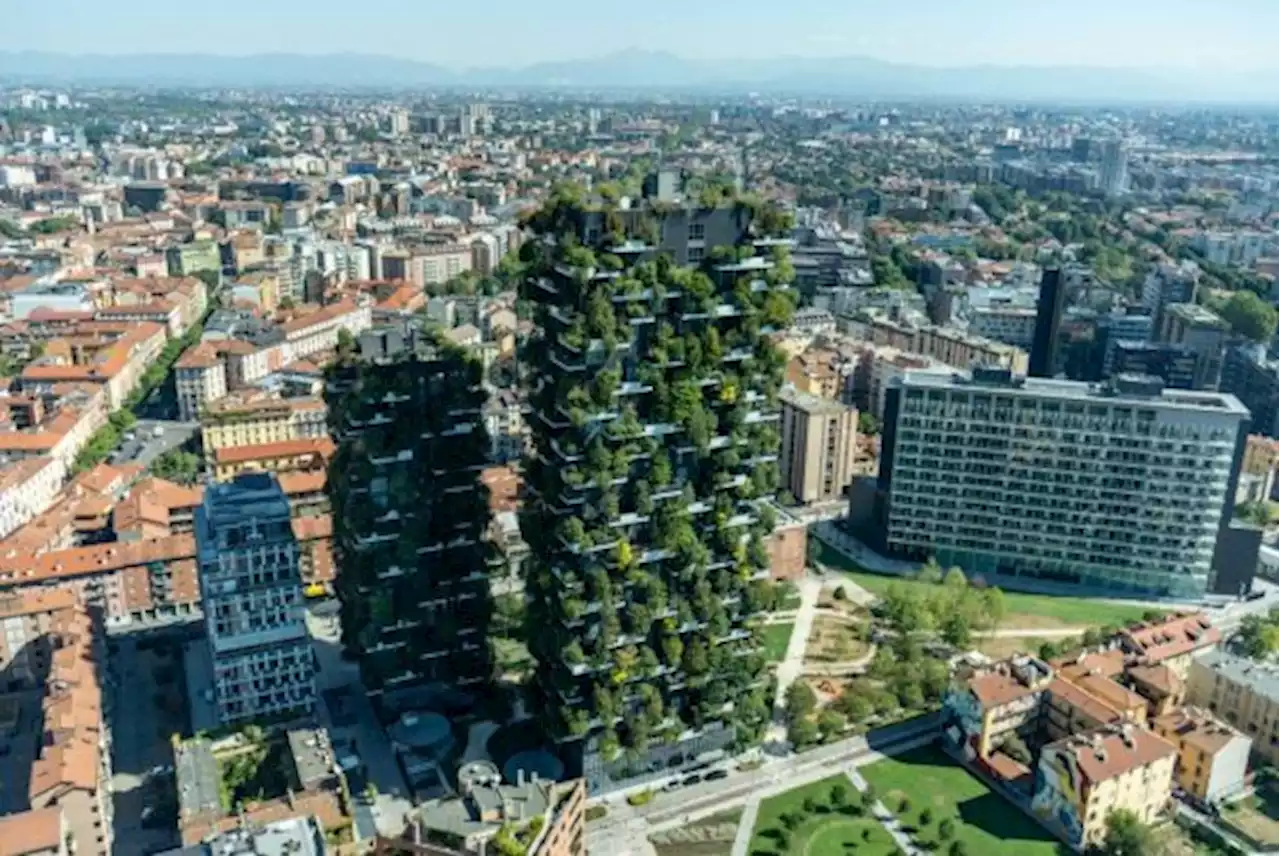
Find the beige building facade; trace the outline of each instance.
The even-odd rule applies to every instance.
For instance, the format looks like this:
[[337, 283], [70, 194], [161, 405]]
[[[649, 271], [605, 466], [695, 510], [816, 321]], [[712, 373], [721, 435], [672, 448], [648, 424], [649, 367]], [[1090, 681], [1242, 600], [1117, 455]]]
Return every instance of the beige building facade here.
[[848, 405], [786, 387], [781, 393], [782, 448], [780, 463], [783, 486], [799, 501], [806, 504], [840, 499], [853, 478], [857, 447], [857, 411]]

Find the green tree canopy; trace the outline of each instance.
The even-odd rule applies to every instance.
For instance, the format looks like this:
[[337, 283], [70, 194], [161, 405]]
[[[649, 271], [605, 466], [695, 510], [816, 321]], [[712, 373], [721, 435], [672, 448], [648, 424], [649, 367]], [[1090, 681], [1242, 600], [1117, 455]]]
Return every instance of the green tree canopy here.
[[1101, 849], [1104, 856], [1149, 856], [1153, 850], [1154, 844], [1150, 828], [1140, 821], [1135, 813], [1126, 809], [1121, 809], [1112, 812], [1107, 818], [1105, 838]]
[[1237, 334], [1256, 342], [1266, 341], [1272, 336], [1276, 328], [1277, 320], [1277, 311], [1251, 291], [1237, 291], [1219, 307], [1219, 313]]

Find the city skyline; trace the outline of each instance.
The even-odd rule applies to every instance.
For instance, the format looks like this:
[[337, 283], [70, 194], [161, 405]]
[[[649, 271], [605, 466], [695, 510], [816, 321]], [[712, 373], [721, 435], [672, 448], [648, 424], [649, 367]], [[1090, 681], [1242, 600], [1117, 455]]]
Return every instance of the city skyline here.
[[390, 0], [362, 4], [359, 16], [326, 14], [315, 5], [286, 0], [266, 5], [233, 0], [222, 5], [219, 16], [197, 22], [169, 4], [140, 0], [104, 7], [81, 0], [65, 0], [39, 5], [23, 0], [5, 11], [22, 50], [53, 50], [69, 53], [204, 53], [238, 55], [278, 51], [283, 43], [298, 54], [371, 53], [435, 63], [451, 68], [502, 67], [591, 57], [638, 49], [668, 52], [690, 59], [857, 57], [938, 67], [977, 65], [1197, 69], [1218, 73], [1274, 71], [1280, 58], [1273, 35], [1280, 20], [1275, 4], [1252, 0], [1217, 6], [1196, 0], [1167, 3], [1144, 0], [1113, 3], [1091, 0], [1063, 6], [1030, 6], [1008, 0], [984, 0], [976, 9], [928, 0], [907, 10], [893, 5], [809, 0], [790, 5], [783, 14], [762, 3], [692, 7], [659, 0], [625, 27], [580, 0], [560, 0], [555, 14], [528, 17], [512, 0], [495, 0], [480, 17], [468, 7], [425, 8]]

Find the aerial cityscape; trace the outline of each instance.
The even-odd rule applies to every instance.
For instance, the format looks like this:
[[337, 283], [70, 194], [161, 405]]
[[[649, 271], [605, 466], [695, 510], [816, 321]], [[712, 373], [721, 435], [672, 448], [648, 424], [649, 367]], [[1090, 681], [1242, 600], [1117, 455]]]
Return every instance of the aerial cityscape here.
[[[916, 50], [894, 49], [919, 21], [879, 8], [867, 30], [820, 39], [809, 10], [689, 9], [691, 27], [725, 18], [727, 46], [705, 49], [648, 21], [606, 40], [618, 20], [566, 22], [566, 41], [598, 40], [597, 52], [537, 43], [548, 26], [498, 2], [489, 49], [470, 48], [461, 10], [443, 11], [434, 54], [383, 19], [385, 54], [321, 7], [291, 35], [280, 15], [234, 0], [199, 42], [181, 13], [127, 25], [70, 0], [65, 34], [20, 2], [0, 66], [0, 856], [924, 856], [1221, 856], [1280, 852], [1280, 339], [1280, 127], [1276, 9], [1249, 0], [1199, 35], [1188, 8], [1155, 25], [1167, 43], [1116, 62], [1080, 34], [1034, 58], [1015, 43], [1068, 13], [1011, 11], [989, 51], [941, 43], [971, 26], [940, 7]], [[1116, 26], [1163, 6], [1120, 0]], [[776, 22], [777, 45], [750, 40]], [[431, 18], [405, 9], [405, 30]]]

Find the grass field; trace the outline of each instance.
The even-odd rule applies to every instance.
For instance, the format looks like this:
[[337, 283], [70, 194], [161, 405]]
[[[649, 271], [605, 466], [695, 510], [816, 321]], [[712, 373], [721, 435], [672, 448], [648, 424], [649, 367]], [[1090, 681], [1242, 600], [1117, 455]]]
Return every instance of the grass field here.
[[[860, 809], [837, 810], [833, 807], [832, 790], [837, 785], [844, 789], [849, 803], [857, 804], [859, 795], [846, 776], [838, 775], [787, 792], [763, 801], [760, 806], [748, 851], [753, 856], [776, 854], [780, 856], [827, 856], [831, 854], [866, 854], [870, 856], [888, 856], [899, 852], [889, 835], [876, 820], [863, 816]], [[781, 819], [784, 814], [802, 818], [789, 832]], [[815, 810], [809, 813], [804, 810], [806, 800], [812, 800]], [[785, 837], [785, 849], [779, 839], [779, 834]]]
[[785, 656], [794, 624], [789, 622], [787, 623], [766, 625], [763, 629], [763, 640], [767, 662], [772, 663], [780, 662]]
[[[1095, 599], [1019, 593], [1005, 591], [1005, 601], [1008, 613], [1001, 627], [1034, 629], [1070, 626], [1094, 627], [1140, 620], [1145, 608], [1104, 602]], [[870, 573], [838, 551], [815, 538], [816, 560], [834, 569], [840, 570], [855, 583], [875, 595], [883, 595], [890, 585], [925, 586], [930, 585], [894, 576]]]
[[[861, 773], [875, 788], [885, 806], [899, 816], [904, 825], [914, 829], [913, 836], [931, 850], [944, 853], [949, 845], [938, 845], [939, 827], [944, 818], [954, 823], [954, 840], [964, 841], [969, 854], [988, 856], [1056, 856], [1060, 851], [1059, 842], [1019, 810], [953, 761], [935, 746], [924, 746], [862, 768]], [[921, 812], [927, 808], [932, 815], [927, 824], [921, 824]], [[904, 796], [910, 801], [905, 813], [899, 809]]]

